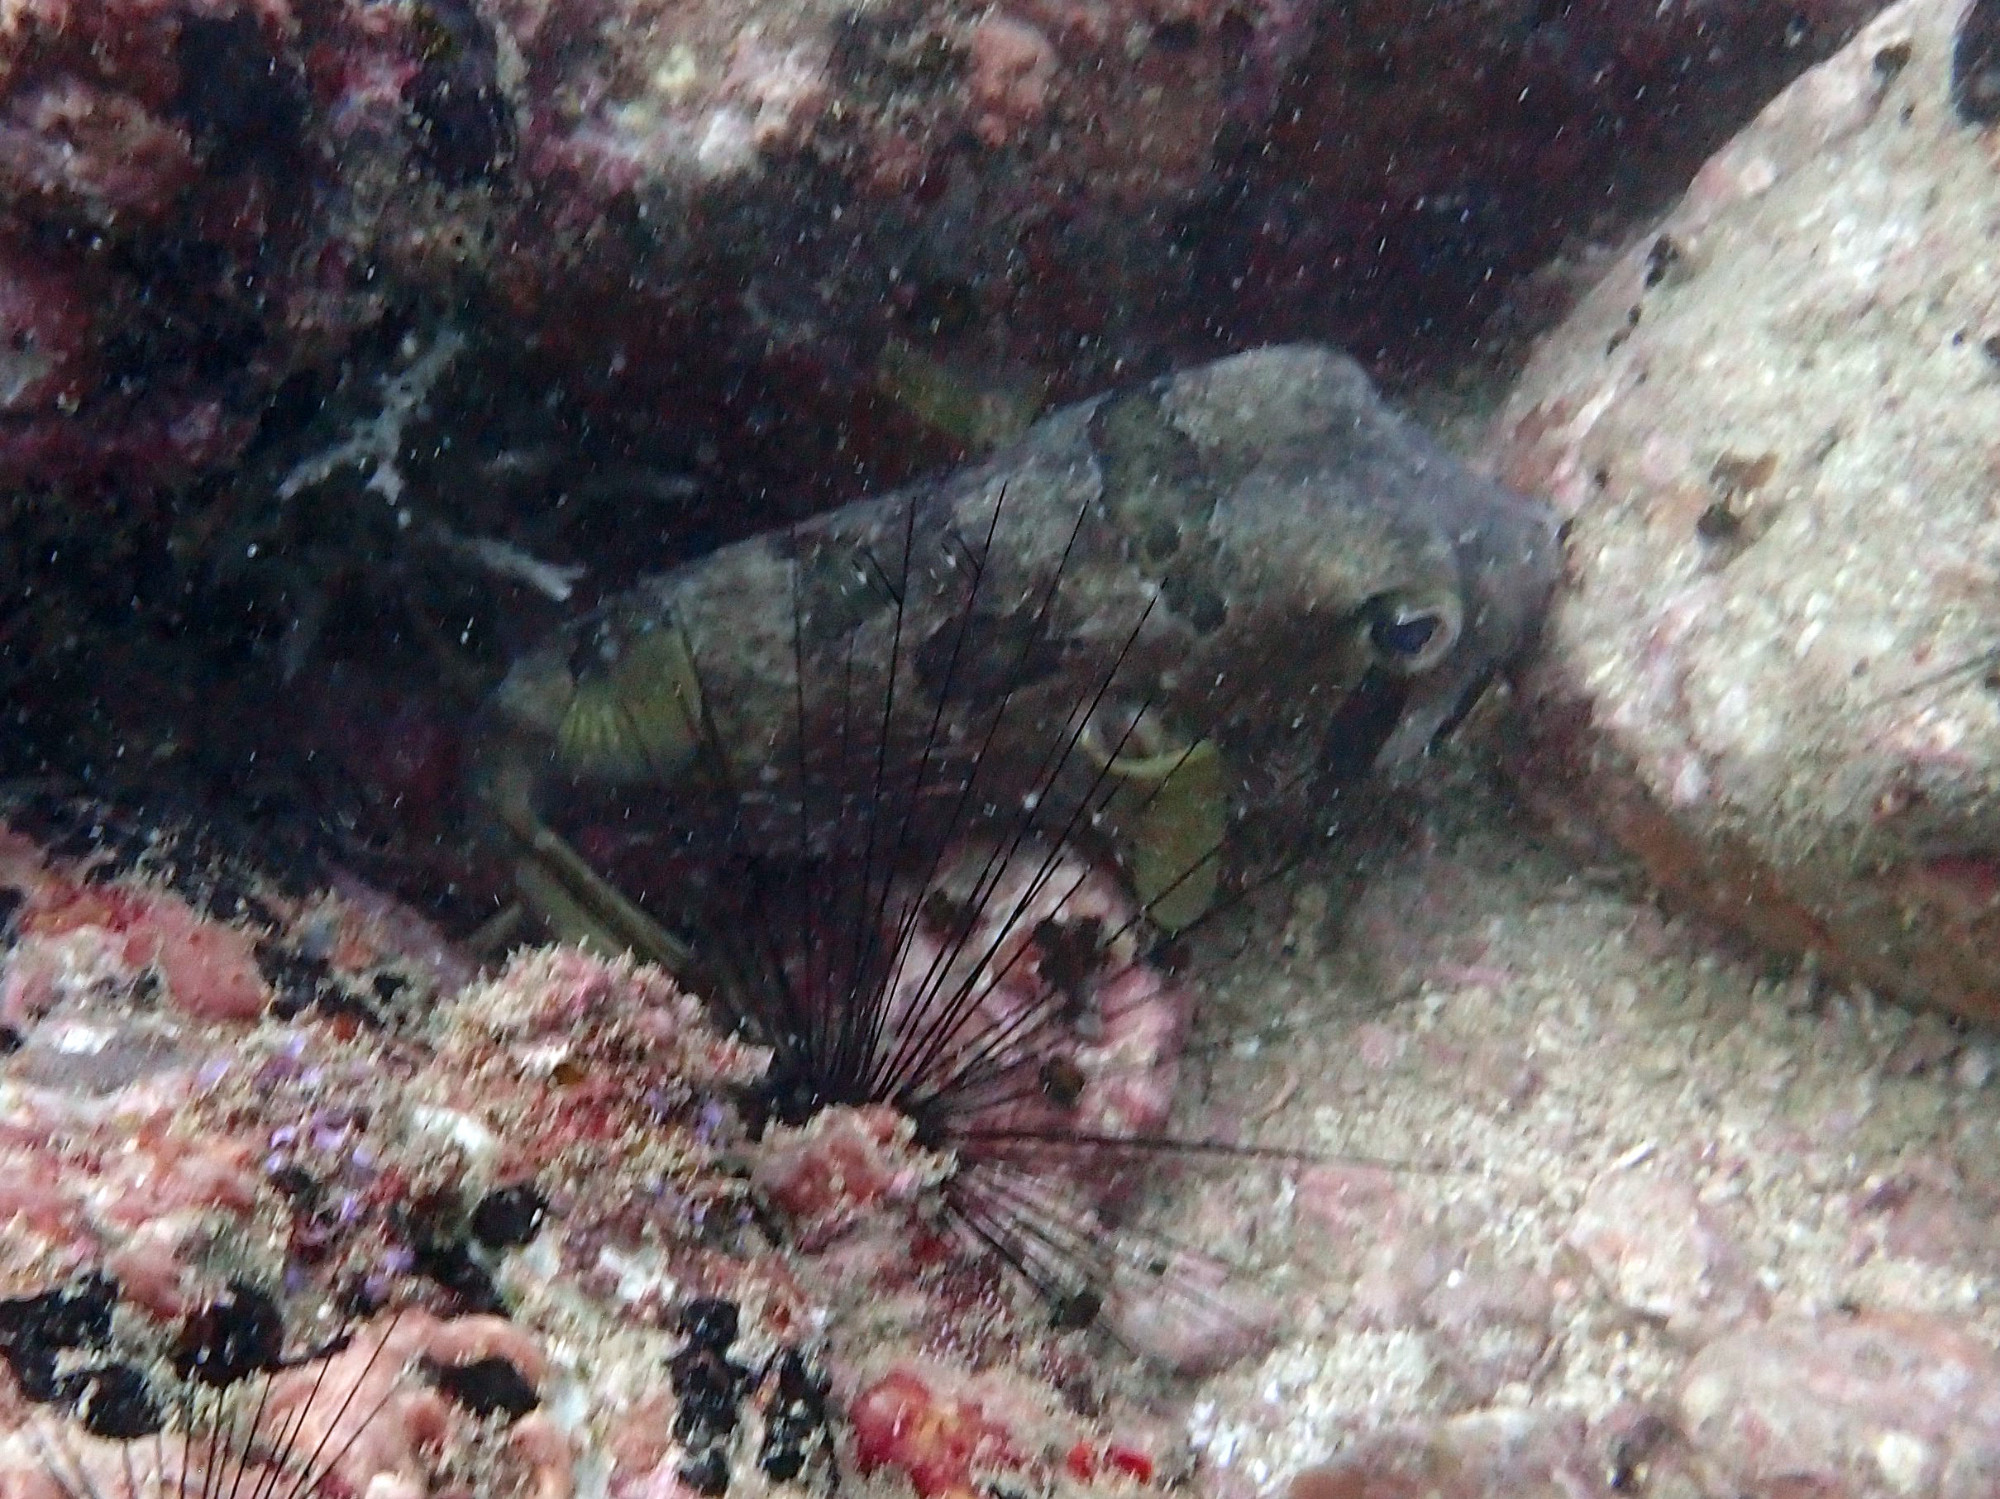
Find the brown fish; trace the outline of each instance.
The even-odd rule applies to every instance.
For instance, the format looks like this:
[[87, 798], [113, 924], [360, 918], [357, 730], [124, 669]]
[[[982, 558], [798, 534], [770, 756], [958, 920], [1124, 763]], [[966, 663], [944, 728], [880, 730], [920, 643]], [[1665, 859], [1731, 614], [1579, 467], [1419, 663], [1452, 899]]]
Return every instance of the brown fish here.
[[1226, 828], [1250, 813], [1289, 825], [1316, 818], [1329, 789], [1418, 754], [1532, 635], [1558, 573], [1554, 519], [1541, 507], [1476, 474], [1383, 404], [1353, 362], [1322, 348], [1264, 348], [1054, 412], [983, 463], [731, 548], [648, 581], [518, 663], [495, 697], [488, 775], [516, 819], [682, 817], [719, 792], [738, 838], [801, 845], [800, 821], [835, 818], [846, 798], [890, 792], [950, 804], [976, 767], [978, 813], [989, 821], [1026, 801], [1089, 811], [1164, 926], [1182, 926], [1206, 905]]

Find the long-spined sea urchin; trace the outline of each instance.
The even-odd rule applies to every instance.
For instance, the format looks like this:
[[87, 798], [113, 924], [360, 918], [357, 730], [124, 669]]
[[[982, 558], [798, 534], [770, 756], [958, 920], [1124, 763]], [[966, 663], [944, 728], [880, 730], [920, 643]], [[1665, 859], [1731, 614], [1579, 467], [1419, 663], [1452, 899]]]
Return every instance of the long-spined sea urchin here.
[[[744, 733], [704, 684], [702, 654], [673, 620], [607, 616], [588, 644], [594, 675], [575, 694], [591, 716], [590, 762], [567, 767], [586, 779], [615, 760], [621, 794], [632, 780], [677, 788], [665, 805], [599, 804], [585, 845], [604, 852], [626, 897], [595, 879], [579, 855], [518, 804], [500, 806], [534, 872], [602, 921], [598, 940], [640, 948], [695, 982], [740, 1033], [772, 1050], [771, 1071], [746, 1102], [758, 1124], [804, 1129], [832, 1109], [874, 1113], [839, 1149], [881, 1152], [882, 1174], [914, 1173], [952, 1233], [1004, 1260], [1044, 1297], [1059, 1325], [1086, 1326], [1101, 1313], [1178, 1298], [1210, 1320], [1248, 1314], [1218, 1292], [1215, 1268], [1181, 1245], [1107, 1229], [1096, 1213], [1146, 1156], [1259, 1155], [1255, 1150], [1165, 1132], [1190, 1002], [1157, 958], [1165, 937], [1190, 932], [1257, 882], [1222, 888], [1223, 849], [1232, 832], [1215, 742], [1177, 730], [1135, 663], [1155, 602], [1083, 647], [1053, 628], [1085, 510], [1050, 568], [996, 598], [989, 564], [1007, 500], [999, 494], [977, 538], [951, 526], [925, 533], [915, 502], [904, 505], [892, 555], [864, 546], [834, 552], [795, 533], [788, 580], [792, 714], [760, 776], [746, 779], [729, 740]], [[1366, 663], [1327, 725], [1327, 754], [1312, 761], [1321, 815], [1267, 860], [1265, 878], [1317, 847], [1348, 820], [1350, 792], [1399, 723], [1407, 681], [1448, 652], [1459, 626], [1449, 612], [1381, 598], [1344, 622]], [[795, 1217], [827, 1217], [819, 1179], [855, 1175], [807, 1148], [763, 1180]], [[828, 615], [868, 618], [887, 645], [873, 672], [857, 661], [853, 632]], [[630, 695], [615, 691], [637, 660], [672, 658], [674, 674]], [[1064, 666], [1082, 690], [1029, 702], [1060, 654], [1089, 654]], [[829, 731], [815, 740], [807, 700], [830, 691], [837, 705]], [[913, 589], [918, 568], [950, 576], [942, 609], [935, 578]], [[1218, 722], [1231, 711], [1226, 690], [1211, 699]]]

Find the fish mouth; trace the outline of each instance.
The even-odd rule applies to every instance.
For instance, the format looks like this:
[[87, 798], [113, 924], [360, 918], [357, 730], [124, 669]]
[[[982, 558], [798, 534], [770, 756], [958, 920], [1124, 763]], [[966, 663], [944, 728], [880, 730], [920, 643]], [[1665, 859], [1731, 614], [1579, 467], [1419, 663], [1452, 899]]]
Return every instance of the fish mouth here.
[[1370, 768], [1394, 778], [1407, 778], [1430, 751], [1457, 729], [1495, 681], [1512, 672], [1536, 648], [1542, 623], [1561, 577], [1562, 550], [1558, 519], [1547, 506], [1489, 481], [1479, 485], [1463, 504], [1440, 518], [1447, 524], [1460, 575], [1459, 596], [1464, 600], [1464, 627], [1453, 655], [1420, 681], [1411, 683], [1399, 721], [1382, 741]]

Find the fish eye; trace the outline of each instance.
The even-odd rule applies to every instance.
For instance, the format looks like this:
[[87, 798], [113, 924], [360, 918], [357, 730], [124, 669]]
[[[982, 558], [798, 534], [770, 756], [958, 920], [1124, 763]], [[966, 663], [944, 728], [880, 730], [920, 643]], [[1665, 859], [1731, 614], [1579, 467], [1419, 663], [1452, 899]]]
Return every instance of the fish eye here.
[[1435, 635], [1440, 623], [1435, 615], [1422, 614], [1393, 619], [1378, 619], [1371, 625], [1371, 639], [1383, 653], [1403, 656], [1413, 656], [1420, 653]]
[[1434, 668], [1455, 647], [1461, 631], [1462, 612], [1456, 599], [1443, 593], [1381, 593], [1368, 600], [1362, 611], [1368, 643], [1378, 662], [1402, 675], [1413, 675]]

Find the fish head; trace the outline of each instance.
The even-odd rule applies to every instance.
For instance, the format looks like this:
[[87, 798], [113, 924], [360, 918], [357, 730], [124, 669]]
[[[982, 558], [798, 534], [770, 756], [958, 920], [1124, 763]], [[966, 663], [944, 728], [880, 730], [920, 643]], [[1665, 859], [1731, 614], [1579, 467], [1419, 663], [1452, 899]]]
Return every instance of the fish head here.
[[[1532, 650], [1560, 576], [1561, 548], [1556, 517], [1543, 504], [1520, 495], [1460, 464], [1448, 483], [1431, 487], [1413, 504], [1450, 549], [1454, 576], [1448, 592], [1455, 606], [1448, 646], [1441, 628], [1429, 653], [1407, 660], [1408, 689], [1397, 724], [1377, 756], [1375, 770], [1395, 774], [1407, 773], [1473, 706], [1490, 685]], [[1417, 640], [1397, 603], [1384, 612], [1380, 605], [1370, 623], [1371, 641], [1384, 661]]]
[[[1207, 528], [1215, 543], [1214, 577], [1232, 618], [1219, 635], [1215, 669], [1258, 670], [1277, 682], [1289, 673], [1310, 673], [1309, 686], [1292, 683], [1259, 706], [1274, 721], [1307, 694], [1330, 706], [1322, 744], [1325, 767], [1337, 781], [1375, 772], [1408, 772], [1496, 678], [1531, 647], [1560, 575], [1560, 548], [1554, 512], [1477, 471], [1383, 401], [1359, 365], [1324, 346], [1283, 346], [1252, 351], [1163, 381], [1155, 401], [1159, 422], [1187, 443], [1217, 498]], [[1155, 468], [1169, 445], [1156, 436], [1150, 444]]]

